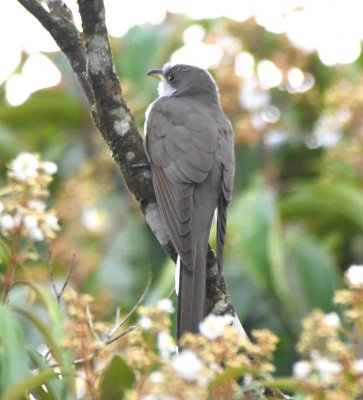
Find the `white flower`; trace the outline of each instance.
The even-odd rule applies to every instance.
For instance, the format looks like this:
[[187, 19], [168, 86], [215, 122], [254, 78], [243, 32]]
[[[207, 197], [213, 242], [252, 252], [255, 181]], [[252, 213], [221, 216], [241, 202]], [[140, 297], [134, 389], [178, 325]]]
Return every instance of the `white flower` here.
[[5, 214], [1, 216], [0, 221], [0, 225], [3, 231], [5, 232], [9, 230], [10, 230], [16, 226], [13, 216], [12, 216], [9, 214]]
[[29, 215], [25, 216], [23, 221], [24, 225], [27, 230], [28, 234], [31, 239], [36, 241], [40, 241], [44, 240], [44, 234], [40, 228], [39, 229], [38, 221], [36, 217], [32, 215]]
[[49, 229], [53, 230], [57, 230], [59, 226], [58, 225], [58, 218], [56, 216], [52, 215], [47, 215], [45, 219], [45, 223], [48, 227]]
[[224, 328], [229, 325], [230, 325], [234, 318], [230, 315], [219, 316], [211, 314], [204, 319], [199, 325], [200, 333], [208, 339], [213, 340], [224, 335]]
[[46, 208], [46, 203], [40, 200], [36, 199], [33, 199], [28, 201], [27, 206], [30, 209], [36, 211], [44, 211]]
[[40, 228], [38, 227], [34, 227], [30, 229], [28, 227], [28, 233], [30, 238], [36, 241], [40, 241], [44, 240], [44, 234]]
[[340, 363], [335, 361], [332, 361], [328, 359], [323, 357], [315, 361], [315, 367], [322, 377], [325, 377], [330, 375], [334, 375], [339, 373], [342, 371], [342, 367]]
[[83, 224], [92, 232], [96, 234], [103, 233], [107, 228], [109, 223], [109, 219], [108, 215], [106, 211], [100, 208], [96, 207], [90, 207], [83, 211], [82, 220]]
[[165, 298], [158, 301], [157, 306], [158, 310], [159, 308], [160, 310], [170, 314], [174, 312], [175, 310], [174, 308], [171, 300], [167, 298]]
[[4, 206], [2, 202], [0, 202], [0, 214], [3, 212], [4, 208]]
[[339, 315], [335, 312], [332, 312], [325, 315], [324, 320], [325, 325], [331, 328], [335, 328], [336, 329], [341, 327], [341, 323]]
[[139, 323], [140, 327], [144, 330], [150, 330], [150, 329], [152, 326], [152, 320], [148, 317], [144, 316], [140, 318]]
[[29, 230], [31, 230], [38, 227], [38, 221], [35, 216], [31, 215], [27, 215], [26, 217], [25, 215], [23, 222], [25, 227]]
[[354, 370], [359, 374], [363, 374], [363, 359], [359, 359], [354, 361], [353, 366]]
[[202, 362], [200, 360], [192, 351], [188, 350], [182, 350], [179, 354], [173, 357], [172, 365], [176, 372], [184, 379], [190, 381], [194, 381], [199, 380], [200, 377], [199, 374], [203, 366]]
[[20, 153], [12, 162], [10, 168], [14, 174], [15, 178], [21, 181], [26, 181], [30, 178], [36, 178], [38, 175], [39, 161], [37, 157], [33, 154], [24, 152], [26, 153]]
[[351, 266], [350, 266], [346, 273], [346, 274], [348, 281], [351, 285], [358, 286], [363, 285], [363, 265], [353, 265]]
[[305, 361], [297, 361], [293, 366], [293, 375], [298, 378], [301, 379], [308, 377], [311, 372], [311, 366], [309, 362]]
[[151, 383], [158, 384], [162, 383], [164, 379], [163, 374], [159, 371], [154, 371], [149, 375], [149, 379]]
[[161, 356], [165, 358], [169, 357], [175, 350], [175, 344], [173, 339], [168, 332], [159, 332], [157, 338], [157, 345]]
[[55, 174], [58, 170], [58, 166], [54, 163], [49, 161], [46, 161], [42, 163], [43, 168], [45, 172], [49, 175], [51, 175]]

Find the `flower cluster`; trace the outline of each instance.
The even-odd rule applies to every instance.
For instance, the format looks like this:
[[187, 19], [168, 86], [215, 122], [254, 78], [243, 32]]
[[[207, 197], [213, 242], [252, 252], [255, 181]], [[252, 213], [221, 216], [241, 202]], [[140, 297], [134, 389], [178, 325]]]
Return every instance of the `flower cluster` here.
[[37, 241], [50, 240], [55, 238], [56, 232], [60, 229], [57, 216], [55, 210], [47, 210], [46, 199], [49, 197], [48, 186], [52, 180], [52, 175], [57, 172], [57, 166], [53, 162], [47, 161], [41, 161], [38, 155], [29, 153], [21, 153], [10, 163], [8, 172], [9, 184], [0, 191], [0, 233], [6, 237], [16, 234], [26, 237], [31, 241]]
[[101, 340], [98, 335], [103, 334], [107, 328], [103, 323], [93, 323], [92, 317], [88, 308], [94, 299], [89, 294], [81, 294], [72, 288], [71, 287], [67, 287], [62, 294], [62, 299], [64, 302], [67, 316], [66, 325], [67, 334], [65, 339], [62, 344], [63, 348], [67, 350], [72, 350], [76, 358], [81, 359], [86, 358], [94, 353], [99, 351], [103, 348]]
[[[163, 299], [154, 307], [140, 307], [139, 312], [140, 316], [139, 325], [141, 329], [139, 333], [135, 332], [128, 337], [129, 342], [124, 356], [127, 361], [138, 373], [138, 377], [142, 385], [134, 385], [140, 389], [132, 389], [128, 394], [128, 399], [184, 399], [207, 398], [209, 393], [213, 392], [217, 399], [219, 390], [224, 392], [223, 398], [232, 398], [241, 395], [241, 386], [237, 383], [238, 377], [249, 376], [249, 382], [262, 376], [267, 376], [274, 369], [270, 361], [277, 342], [276, 336], [267, 331], [253, 332], [255, 343], [251, 343], [249, 339], [232, 325], [233, 317], [229, 315], [222, 316], [210, 315], [200, 323], [200, 334], [187, 333], [182, 337], [178, 347], [169, 332], [170, 326], [169, 314], [174, 311], [170, 300]], [[237, 375], [218, 381], [226, 371], [238, 371]]]
[[348, 288], [337, 292], [334, 299], [335, 303], [342, 306], [342, 320], [336, 312], [325, 314], [321, 311], [315, 311], [303, 322], [303, 331], [297, 349], [307, 358], [296, 363], [293, 368], [294, 375], [299, 380], [301, 392], [313, 395], [317, 398], [321, 398], [342, 399], [351, 399], [356, 398], [363, 393], [363, 358], [362, 349], [363, 327], [363, 266], [354, 265], [350, 267], [346, 273], [345, 277]]

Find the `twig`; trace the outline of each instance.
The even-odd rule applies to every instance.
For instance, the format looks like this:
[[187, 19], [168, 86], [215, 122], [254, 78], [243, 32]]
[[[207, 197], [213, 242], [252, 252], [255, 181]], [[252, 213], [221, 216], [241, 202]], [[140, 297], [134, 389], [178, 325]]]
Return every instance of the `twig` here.
[[117, 321], [119, 313], [119, 310], [117, 315], [116, 313], [116, 318], [115, 325], [111, 331], [106, 336], [106, 342], [108, 342], [121, 326], [123, 326], [129, 319], [143, 301], [148, 291], [151, 284], [152, 279], [152, 275], [153, 274], [149, 273], [148, 280], [145, 288], [143, 293], [137, 302], [122, 321], [118, 322]]
[[[135, 329], [139, 326], [138, 324], [130, 326], [122, 332], [116, 336], [114, 336], [117, 331], [121, 327], [125, 324], [140, 305], [144, 299], [149, 289], [152, 279], [152, 274], [150, 273], [148, 277], [148, 281], [142, 294], [137, 302], [126, 316], [121, 322], [120, 319], [120, 310], [118, 307], [116, 311], [115, 324], [111, 331], [102, 339], [99, 336], [96, 331], [91, 313], [88, 304], [86, 307], [86, 312], [87, 322], [90, 329], [92, 333], [96, 340], [97, 340], [105, 346], [115, 342], [129, 333]], [[75, 365], [83, 364], [97, 357], [102, 349], [98, 349], [91, 355], [87, 357], [75, 360], [73, 363]], [[55, 363], [50, 365], [51, 369], [59, 365]], [[58, 292], [56, 290], [55, 285], [53, 285], [54, 290], [57, 296]], [[48, 351], [47, 356], [49, 355], [50, 351]]]
[[[102, 343], [106, 346], [118, 340], [126, 335], [132, 331], [138, 328], [139, 324], [137, 324], [127, 328], [127, 329], [115, 337], [106, 341], [102, 341]], [[81, 365], [94, 359], [99, 355], [102, 350], [102, 348], [95, 351], [90, 355], [88, 357], [77, 359], [72, 362], [73, 365]], [[59, 363], [53, 363], [48, 365], [50, 368], [54, 368], [59, 367]]]
[[90, 310], [89, 304], [87, 304], [86, 307], [86, 312], [87, 322], [90, 329], [93, 335], [96, 340], [101, 341], [101, 340], [95, 329], [93, 319]]
[[73, 252], [71, 261], [68, 267], [67, 272], [66, 278], [60, 291], [57, 290], [55, 280], [53, 264], [53, 260], [51, 251], [49, 251], [48, 254], [48, 266], [49, 266], [52, 285], [53, 290], [55, 294], [58, 304], [60, 304], [61, 298], [69, 282], [69, 281], [74, 265], [75, 258], [75, 254]]
[[137, 324], [129, 327], [124, 331], [118, 335], [112, 338], [108, 339], [105, 343], [107, 345], [108, 345], [118, 340], [123, 337], [130, 332], [136, 329], [139, 325]]

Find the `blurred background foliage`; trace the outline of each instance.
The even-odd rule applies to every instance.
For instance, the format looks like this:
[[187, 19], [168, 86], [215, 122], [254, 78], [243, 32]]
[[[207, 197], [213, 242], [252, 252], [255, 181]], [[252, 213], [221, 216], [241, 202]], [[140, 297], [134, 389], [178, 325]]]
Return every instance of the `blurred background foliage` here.
[[[149, 69], [160, 67], [172, 57], [194, 63], [192, 58], [179, 51], [198, 42], [209, 46], [217, 56], [210, 69], [219, 87], [223, 108], [234, 125], [237, 163], [233, 203], [230, 207], [224, 272], [229, 285], [235, 307], [245, 329], [269, 328], [281, 338], [276, 360], [279, 374], [288, 374], [295, 356], [294, 346], [301, 327], [301, 319], [316, 306], [327, 312], [333, 310], [332, 299], [334, 290], [340, 287], [342, 272], [352, 264], [363, 263], [363, 115], [361, 111], [363, 103], [363, 55], [350, 63], [326, 66], [315, 51], [305, 51], [293, 44], [286, 35], [269, 32], [252, 17], [240, 23], [227, 18], [193, 19], [185, 15], [168, 13], [160, 24], [134, 26], [122, 36], [111, 38], [115, 63], [125, 97], [142, 132], [146, 107], [157, 96], [156, 83], [145, 75]], [[74, 253], [76, 258], [70, 284], [81, 292], [91, 293], [97, 300], [91, 307], [95, 315], [112, 318], [117, 305], [126, 313], [140, 296], [146, 284], [149, 271], [154, 275], [146, 301], [152, 302], [167, 295], [173, 287], [173, 266], [164, 254], [125, 187], [120, 173], [101, 137], [93, 127], [86, 104], [68, 64], [60, 52], [44, 53], [56, 66], [63, 77], [58, 85], [34, 93], [20, 105], [11, 105], [6, 96], [6, 80], [0, 89], [0, 178], [3, 186], [8, 162], [22, 151], [36, 152], [58, 164], [59, 171], [52, 186], [52, 204], [58, 211], [62, 231], [50, 246], [57, 277], [62, 280]], [[27, 274], [38, 283], [49, 285], [48, 248], [43, 244], [41, 259], [33, 262]], [[23, 51], [21, 61], [13, 74], [19, 73], [30, 55]], [[6, 253], [2, 253], [0, 270], [3, 274], [7, 264]], [[19, 302], [21, 291], [15, 290], [10, 300]], [[36, 344], [41, 340], [30, 329], [29, 336]], [[208, 65], [207, 55], [199, 54]], [[210, 241], [215, 244], [214, 233]]]

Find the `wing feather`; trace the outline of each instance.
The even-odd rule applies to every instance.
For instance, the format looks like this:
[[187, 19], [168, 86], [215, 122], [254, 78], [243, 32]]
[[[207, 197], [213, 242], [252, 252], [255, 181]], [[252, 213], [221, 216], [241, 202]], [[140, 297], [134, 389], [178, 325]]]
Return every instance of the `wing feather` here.
[[222, 157], [222, 188], [218, 202], [217, 221], [217, 262], [220, 269], [223, 269], [223, 257], [226, 231], [227, 209], [232, 197], [233, 185], [235, 169], [235, 160], [233, 146], [233, 130], [231, 125], [226, 118], [227, 123], [220, 136], [220, 144], [221, 148], [219, 153]]
[[[189, 269], [193, 267], [194, 254], [191, 224], [193, 212], [193, 194], [194, 184], [203, 182], [212, 168], [216, 149], [218, 132], [213, 124], [203, 114], [203, 110], [199, 109], [197, 114], [191, 102], [176, 98], [161, 98], [152, 105], [147, 121], [146, 144], [150, 160], [153, 183], [161, 216], [172, 241], [185, 266]], [[184, 120], [180, 119], [183, 114]]]

